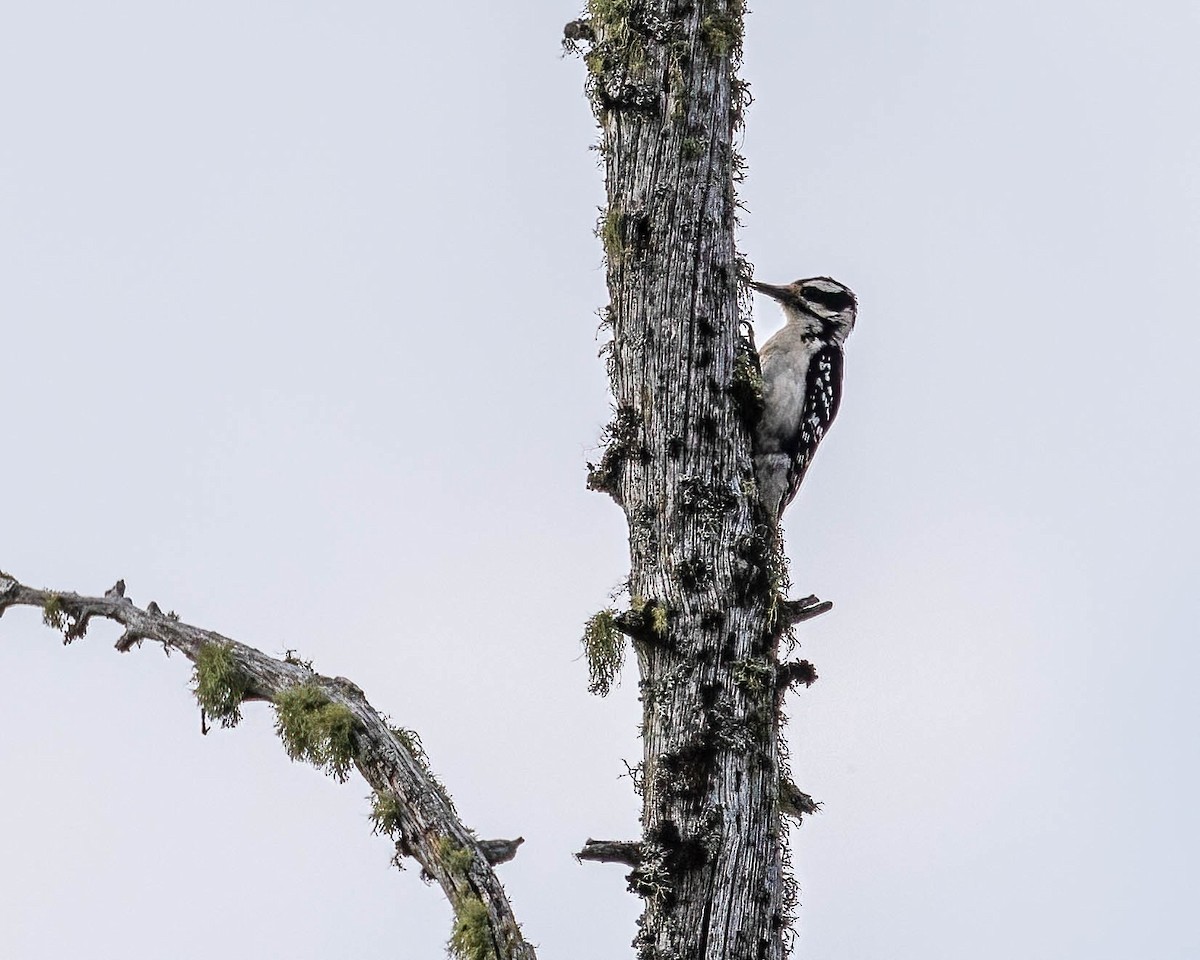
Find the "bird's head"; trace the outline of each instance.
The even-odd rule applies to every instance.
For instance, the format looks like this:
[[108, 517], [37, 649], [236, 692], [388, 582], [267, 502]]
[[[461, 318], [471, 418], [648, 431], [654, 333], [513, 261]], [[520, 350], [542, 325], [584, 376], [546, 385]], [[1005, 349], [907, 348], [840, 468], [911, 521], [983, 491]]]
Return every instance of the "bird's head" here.
[[779, 301], [789, 322], [797, 322], [821, 336], [840, 343], [848, 336], [856, 321], [857, 301], [852, 291], [844, 285], [827, 276], [798, 280], [786, 285], [774, 285], [752, 281], [751, 287]]

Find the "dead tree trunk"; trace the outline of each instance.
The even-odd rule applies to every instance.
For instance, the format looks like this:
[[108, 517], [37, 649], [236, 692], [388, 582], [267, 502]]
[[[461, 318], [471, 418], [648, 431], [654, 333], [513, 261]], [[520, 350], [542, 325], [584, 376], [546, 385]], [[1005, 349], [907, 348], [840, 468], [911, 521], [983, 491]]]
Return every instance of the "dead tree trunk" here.
[[780, 753], [779, 702], [792, 672], [779, 670], [778, 651], [789, 618], [780, 606], [786, 575], [776, 527], [757, 502], [750, 433], [761, 402], [753, 346], [742, 331], [742, 286], [748, 272], [735, 250], [735, 189], [740, 161], [733, 144], [747, 92], [736, 76], [744, 16], [740, 0], [589, 0], [588, 19], [568, 26], [567, 37], [582, 50], [589, 71], [588, 92], [600, 126], [608, 204], [599, 229], [606, 257], [611, 334], [610, 373], [616, 409], [603, 458], [590, 474], [591, 487], [610, 493], [626, 514], [629, 529], [631, 610], [610, 617], [613, 626], [632, 637], [637, 655], [643, 708], [644, 757], [637, 781], [642, 797], [642, 839], [631, 856], [630, 888], [646, 901], [635, 945], [642, 960], [777, 960], [784, 955], [790, 900], [780, 808], [780, 781], [787, 778]]
[[[568, 25], [567, 42], [584, 52], [589, 71], [588, 89], [602, 132], [608, 203], [600, 228], [608, 270], [611, 380], [616, 409], [603, 457], [589, 475], [592, 487], [609, 493], [626, 512], [630, 546], [629, 609], [597, 614], [586, 632], [595, 689], [602, 693], [612, 681], [627, 636], [633, 641], [641, 677], [644, 754], [635, 782], [644, 800], [640, 841], [589, 842], [580, 858], [630, 864], [629, 886], [646, 901], [636, 942], [641, 960], [782, 960], [791, 901], [781, 816], [811, 812], [813, 803], [789, 782], [779, 733], [781, 700], [788, 686], [816, 678], [808, 662], [779, 663], [779, 648], [791, 625], [828, 609], [814, 598], [790, 602], [777, 525], [758, 502], [750, 437], [763, 400], [756, 355], [742, 324], [744, 266], [734, 247], [736, 156], [733, 142], [746, 93], [734, 74], [741, 48], [742, 0], [589, 0], [589, 17]], [[479, 840], [461, 820], [412, 731], [391, 725], [348, 679], [324, 676], [290, 654], [280, 660], [219, 634], [184, 623], [152, 602], [136, 607], [119, 581], [102, 597], [35, 589], [0, 571], [0, 615], [13, 606], [34, 607], [69, 642], [81, 639], [97, 617], [123, 625], [116, 649], [126, 652], [149, 640], [192, 661], [194, 693], [207, 721], [236, 726], [245, 702], [270, 701], [287, 752], [343, 781], [355, 768], [372, 788], [372, 821], [395, 842], [396, 860], [412, 857], [441, 888], [456, 912], [449, 947], [460, 960], [534, 960], [493, 867], [513, 857], [522, 840]]]

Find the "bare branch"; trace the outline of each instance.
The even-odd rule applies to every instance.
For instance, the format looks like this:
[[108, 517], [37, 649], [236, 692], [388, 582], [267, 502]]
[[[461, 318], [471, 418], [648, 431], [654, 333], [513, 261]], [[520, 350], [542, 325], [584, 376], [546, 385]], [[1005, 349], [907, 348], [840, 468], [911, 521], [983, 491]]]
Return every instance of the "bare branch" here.
[[640, 842], [619, 841], [600, 841], [588, 839], [583, 850], [575, 854], [576, 859], [580, 861], [612, 862], [625, 864], [634, 867], [640, 866], [642, 859], [642, 846]]
[[456, 921], [452, 944], [490, 939], [497, 960], [536, 960], [533, 946], [525, 942], [492, 864], [511, 858], [522, 841], [479, 841], [464, 825], [429, 767], [418, 742], [410, 732], [390, 726], [356, 685], [345, 679], [322, 676], [294, 656], [279, 660], [222, 635], [181, 622], [173, 613], [163, 614], [155, 602], [142, 609], [125, 596], [121, 580], [103, 598], [32, 589], [0, 571], [0, 616], [13, 605], [41, 608], [45, 624], [61, 631], [67, 643], [83, 637], [92, 618], [101, 617], [125, 628], [115, 647], [123, 653], [147, 640], [161, 644], [167, 652], [178, 651], [196, 665], [196, 694], [209, 718], [232, 727], [240, 717], [241, 702], [271, 700], [277, 711], [277, 727], [292, 759], [306, 759], [342, 780], [353, 765], [375, 792], [375, 828], [395, 839], [398, 853], [418, 860], [425, 874], [437, 881], [454, 909]]
[[780, 808], [782, 813], [801, 822], [805, 816], [818, 812], [821, 808], [822, 804], [816, 801], [809, 795], [800, 790], [790, 779], [780, 778]]
[[781, 628], [786, 629], [799, 623], [810, 620], [827, 612], [833, 608], [833, 601], [820, 601], [815, 595], [796, 600], [785, 600], [779, 604], [778, 615], [778, 622]]

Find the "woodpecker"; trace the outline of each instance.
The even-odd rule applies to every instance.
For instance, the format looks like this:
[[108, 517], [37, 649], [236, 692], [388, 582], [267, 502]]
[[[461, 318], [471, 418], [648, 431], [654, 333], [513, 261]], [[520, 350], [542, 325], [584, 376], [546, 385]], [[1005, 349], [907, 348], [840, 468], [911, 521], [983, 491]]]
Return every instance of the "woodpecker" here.
[[843, 372], [843, 344], [856, 322], [857, 299], [846, 286], [828, 277], [816, 277], [779, 286], [752, 281], [750, 286], [780, 302], [787, 324], [766, 342], [760, 352], [764, 406], [755, 434], [755, 470], [761, 500], [770, 515], [777, 520], [796, 495], [817, 447], [835, 418], [840, 404]]

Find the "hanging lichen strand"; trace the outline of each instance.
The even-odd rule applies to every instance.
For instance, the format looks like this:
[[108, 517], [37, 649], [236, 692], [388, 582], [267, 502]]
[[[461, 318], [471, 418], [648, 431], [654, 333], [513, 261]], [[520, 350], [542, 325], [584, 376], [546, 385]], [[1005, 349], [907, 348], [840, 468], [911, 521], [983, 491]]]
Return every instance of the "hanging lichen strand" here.
[[[632, 637], [641, 675], [644, 758], [637, 784], [643, 796], [643, 836], [629, 886], [646, 901], [635, 945], [642, 960], [779, 960], [783, 955], [789, 901], [779, 809], [778, 600], [786, 576], [776, 535], [757, 503], [749, 431], [756, 416], [756, 358], [741, 331], [743, 266], [735, 250], [735, 183], [741, 167], [733, 145], [746, 88], [737, 80], [744, 10], [738, 0], [590, 0], [586, 19], [567, 26], [568, 43], [583, 53], [589, 74], [587, 90], [600, 126], [608, 204], [599, 224], [611, 301], [606, 316], [612, 335], [610, 369], [616, 412], [604, 456], [588, 478], [592, 488], [610, 493], [627, 515], [630, 533], [632, 610], [606, 619]], [[656, 613], [653, 629], [644, 611]]]

